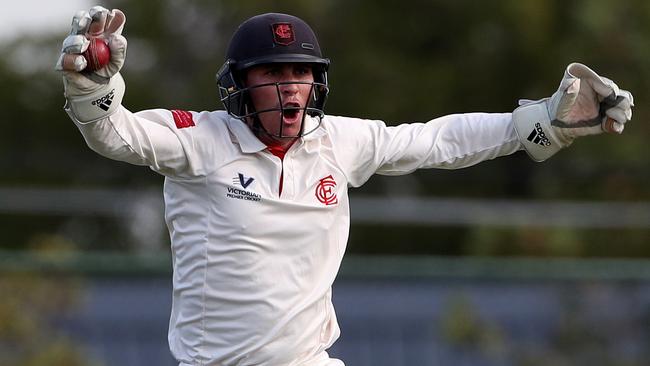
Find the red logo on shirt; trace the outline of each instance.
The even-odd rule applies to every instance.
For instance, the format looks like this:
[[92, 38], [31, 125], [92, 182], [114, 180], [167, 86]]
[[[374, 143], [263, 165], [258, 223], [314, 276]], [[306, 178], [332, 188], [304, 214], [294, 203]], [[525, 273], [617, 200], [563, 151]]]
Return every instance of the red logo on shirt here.
[[320, 179], [315, 192], [316, 198], [322, 203], [326, 205], [333, 205], [338, 203], [338, 199], [335, 190], [337, 184], [331, 175]]
[[182, 110], [171, 110], [171, 112], [173, 116], [176, 127], [180, 129], [195, 126], [195, 123], [194, 123], [192, 114], [190, 112]]
[[280, 45], [287, 46], [295, 42], [295, 37], [292, 24], [288, 23], [276, 23], [272, 25], [272, 29], [274, 38], [274, 42]]

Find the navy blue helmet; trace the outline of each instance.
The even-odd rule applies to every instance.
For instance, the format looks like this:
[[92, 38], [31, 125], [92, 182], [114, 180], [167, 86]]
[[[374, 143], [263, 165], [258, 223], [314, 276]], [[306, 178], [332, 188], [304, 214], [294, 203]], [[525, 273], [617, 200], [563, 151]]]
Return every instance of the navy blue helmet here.
[[[299, 18], [291, 15], [276, 13], [267, 13], [250, 18], [241, 24], [232, 37], [227, 50], [225, 63], [218, 72], [216, 76], [221, 101], [229, 114], [244, 121], [251, 117], [255, 122], [258, 113], [267, 111], [255, 111], [250, 98], [250, 89], [261, 86], [244, 86], [243, 81], [246, 70], [254, 66], [277, 63], [305, 63], [311, 66], [314, 77], [314, 81], [311, 86], [312, 93], [309, 104], [304, 107], [303, 120], [305, 115], [321, 118], [324, 114], [323, 110], [329, 90], [327, 78], [327, 71], [330, 63], [328, 59], [323, 58], [319, 44], [315, 34], [308, 24]], [[315, 128], [310, 131], [301, 130], [301, 135], [312, 132]], [[271, 135], [277, 137], [297, 137], [295, 136], [285, 136]], [[264, 129], [258, 122], [255, 127]], [[275, 88], [279, 88], [278, 82]]]

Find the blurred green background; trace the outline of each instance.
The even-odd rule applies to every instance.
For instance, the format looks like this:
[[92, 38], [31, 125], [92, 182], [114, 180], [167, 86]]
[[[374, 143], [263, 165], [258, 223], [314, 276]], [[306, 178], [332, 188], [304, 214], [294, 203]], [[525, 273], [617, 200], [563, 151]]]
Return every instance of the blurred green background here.
[[[643, 0], [458, 1], [418, 0], [399, 2], [382, 0], [266, 1], [117, 0], [101, 2], [105, 7], [122, 9], [128, 17], [124, 34], [130, 42], [123, 74], [128, 85], [124, 105], [134, 111], [151, 108], [202, 110], [220, 109], [213, 75], [223, 62], [225, 48], [235, 27], [248, 17], [268, 11], [294, 13], [308, 22], [317, 32], [324, 54], [332, 60], [327, 113], [384, 120], [389, 124], [424, 121], [454, 112], [512, 112], [520, 98], [535, 99], [550, 96], [556, 89], [567, 64], [578, 60], [611, 79], [635, 95], [634, 117], [621, 136], [602, 135], [583, 139], [543, 164], [534, 163], [522, 152], [458, 171], [419, 171], [404, 177], [373, 177], [365, 186], [350, 193], [354, 218], [356, 197], [390, 199], [466, 199], [489, 203], [511, 202], [526, 204], [560, 202], [596, 204], [599, 208], [633, 206], [640, 209], [635, 225], [540, 225], [468, 223], [380, 223], [369, 220], [353, 221], [348, 253], [354, 255], [433, 255], [441, 257], [632, 258], [650, 258], [650, 143], [648, 93], [650, 82], [650, 2]], [[0, 303], [0, 346], [18, 351], [4, 354], [0, 364], [18, 365], [86, 365], [84, 358], [46, 320], [74, 311], [83, 295], [83, 283], [76, 276], [49, 277], [50, 273], [120, 274], [124, 271], [169, 276], [168, 241], [159, 204], [163, 179], [148, 169], [111, 161], [90, 151], [62, 108], [64, 103], [61, 76], [52, 70], [69, 27], [69, 17], [53, 30], [3, 37], [0, 43], [0, 103], [2, 130], [0, 137], [0, 290], [8, 295]], [[423, 263], [422, 268], [442, 268], [436, 279], [458, 278], [464, 270], [475, 281], [504, 267], [500, 261], [481, 271], [481, 262], [442, 262]], [[630, 266], [622, 262], [586, 269], [587, 277], [631, 267], [630, 279], [647, 279], [647, 261]], [[559, 278], [572, 278], [577, 264], [570, 262]], [[452, 336], [458, 332], [453, 318], [444, 325]], [[611, 209], [612, 218], [629, 217], [630, 212]], [[78, 257], [76, 253], [93, 251], [112, 255]], [[530, 269], [529, 262], [518, 262], [516, 274]], [[543, 277], [558, 269], [541, 265]], [[528, 215], [554, 215], [543, 210]], [[70, 17], [79, 9], [70, 5]]]
[[[122, 8], [128, 16], [124, 33], [130, 44], [123, 73], [128, 85], [124, 105], [134, 111], [151, 108], [202, 110], [220, 109], [213, 77], [220, 66], [229, 37], [238, 24], [254, 14], [270, 11], [296, 13], [316, 29], [324, 54], [331, 59], [329, 114], [381, 119], [390, 124], [428, 120], [445, 114], [476, 111], [501, 112], [514, 110], [519, 98], [543, 98], [554, 92], [568, 62], [581, 61], [635, 94], [634, 118], [621, 136], [604, 135], [582, 139], [544, 164], [532, 163], [523, 152], [458, 171], [420, 171], [405, 177], [375, 177], [351, 195], [354, 212], [354, 195], [481, 198], [488, 199], [648, 202], [650, 195], [650, 154], [647, 98], [650, 81], [650, 2], [639, 0], [613, 2], [601, 0], [537, 1], [411, 1], [399, 4], [392, 1], [129, 1], [104, 1], [103, 6]], [[110, 161], [91, 152], [62, 109], [64, 101], [60, 76], [52, 70], [69, 23], [65, 20], [56, 31], [12, 37], [0, 45], [0, 71], [3, 132], [0, 136], [0, 187], [39, 189], [96, 189], [146, 191], [159, 195], [163, 178], [144, 168]], [[517, 226], [441, 225], [433, 229], [425, 225], [378, 225], [354, 223], [349, 249], [353, 253], [379, 253], [469, 255], [600, 256], [650, 257], [649, 228], [536, 228]], [[66, 215], [2, 209], [0, 213], [1, 247], [15, 249], [44, 246], [86, 249], [142, 250], [133, 229], [125, 228], [130, 220], [91, 214]], [[161, 222], [158, 242], [144, 249], [165, 250], [169, 242]]]

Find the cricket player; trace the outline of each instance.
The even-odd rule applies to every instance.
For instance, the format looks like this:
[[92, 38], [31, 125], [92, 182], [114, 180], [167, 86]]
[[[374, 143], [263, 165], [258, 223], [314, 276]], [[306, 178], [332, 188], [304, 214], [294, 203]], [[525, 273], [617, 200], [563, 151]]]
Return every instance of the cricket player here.
[[[57, 69], [62, 71], [67, 112], [91, 149], [108, 158], [148, 167], [164, 176], [165, 217], [171, 238], [173, 265], [173, 301], [168, 338], [171, 351], [181, 366], [282, 366], [341, 366], [344, 362], [329, 357], [327, 350], [340, 335], [332, 300], [332, 286], [346, 248], [350, 223], [348, 188], [362, 186], [373, 174], [402, 175], [423, 168], [457, 169], [524, 149], [535, 161], [544, 161], [579, 137], [606, 132], [621, 133], [631, 117], [632, 95], [580, 63], [569, 64], [557, 90], [550, 98], [524, 102], [511, 113], [472, 113], [443, 116], [427, 122], [388, 126], [381, 121], [326, 115], [323, 110], [328, 94], [328, 59], [323, 57], [316, 35], [305, 22], [294, 16], [274, 13], [255, 16], [242, 23], [232, 37], [223, 66], [217, 73], [218, 88], [225, 110], [196, 112], [180, 110], [154, 109], [133, 113], [122, 104], [126, 84], [120, 74], [126, 55], [127, 41], [121, 34], [126, 16], [120, 11], [95, 7], [75, 14], [70, 35], [65, 38]], [[91, 37], [102, 37], [112, 50], [109, 65], [91, 72], [83, 55]]]

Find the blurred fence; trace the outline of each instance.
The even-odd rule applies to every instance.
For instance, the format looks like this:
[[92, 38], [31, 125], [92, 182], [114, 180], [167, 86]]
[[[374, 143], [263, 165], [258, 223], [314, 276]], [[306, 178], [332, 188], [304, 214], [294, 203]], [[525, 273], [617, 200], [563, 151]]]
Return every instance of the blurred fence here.
[[[541, 226], [650, 229], [650, 202], [596, 202], [540, 201], [414, 197], [379, 197], [357, 196], [351, 193], [351, 209], [352, 221], [356, 223], [383, 224], [449, 225], [537, 226]], [[162, 217], [163, 208], [162, 195], [159, 189], [152, 190], [65, 189], [0, 187], [0, 213], [6, 214], [55, 215], [90, 215], [138, 219], [144, 217], [158, 219]]]
[[[397, 279], [402, 278], [467, 280], [552, 281], [650, 281], [650, 259], [583, 259], [561, 258], [504, 258], [412, 256], [346, 256], [338, 277], [345, 280], [365, 278], [380, 279]], [[149, 277], [170, 277], [172, 270], [170, 253], [154, 253], [138, 254], [119, 252], [39, 252], [0, 250], [0, 273], [41, 273], [55, 275], [78, 275], [86, 277], [116, 277], [120, 276]]]
[[[334, 300], [343, 335], [331, 350], [332, 355], [342, 358], [350, 366], [470, 365], [474, 366], [543, 365], [645, 365], [650, 354], [650, 260], [594, 260], [510, 258], [390, 257], [352, 257], [345, 259], [334, 288]], [[53, 313], [39, 326], [52, 325], [59, 339], [66, 337], [86, 356], [89, 365], [175, 365], [166, 345], [166, 334], [171, 301], [171, 260], [167, 253], [140, 255], [117, 253], [33, 253], [2, 251], [0, 255], [0, 272], [3, 279], [35, 275], [43, 281], [51, 281], [57, 292], [64, 291], [67, 282], [75, 282], [77, 300], [63, 311]]]

